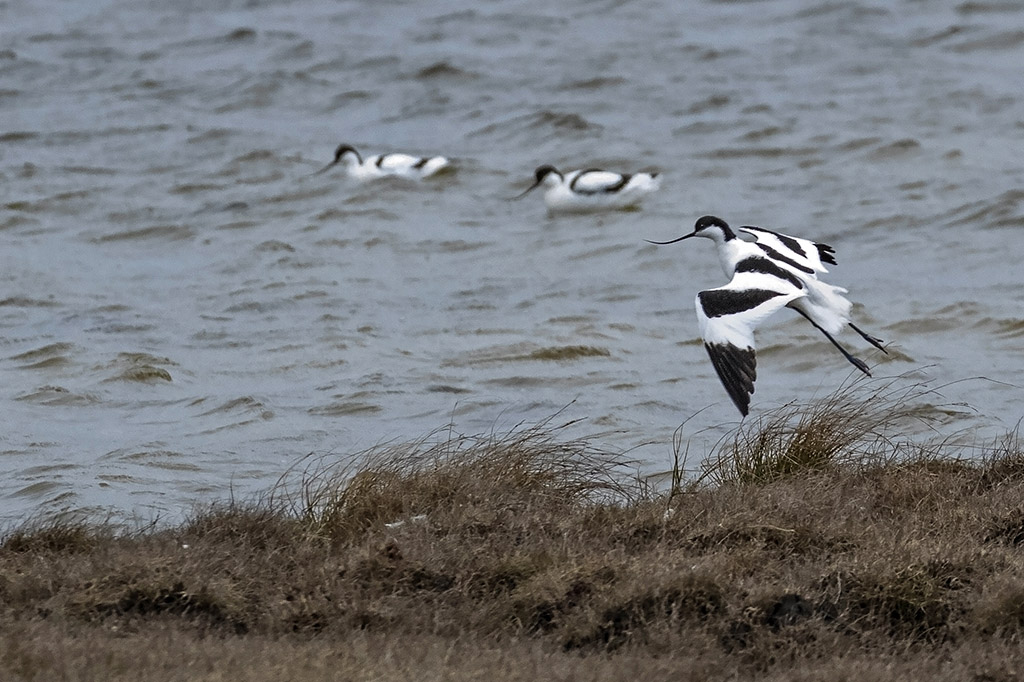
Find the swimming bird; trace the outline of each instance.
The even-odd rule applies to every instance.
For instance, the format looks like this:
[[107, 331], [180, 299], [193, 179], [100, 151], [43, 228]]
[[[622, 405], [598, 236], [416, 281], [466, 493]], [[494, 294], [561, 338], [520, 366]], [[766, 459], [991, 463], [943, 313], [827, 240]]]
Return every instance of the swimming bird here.
[[597, 169], [574, 170], [563, 174], [551, 165], [542, 165], [535, 169], [535, 183], [513, 199], [519, 199], [541, 185], [545, 187], [544, 200], [549, 211], [582, 212], [596, 210], [620, 209], [636, 206], [644, 195], [657, 190], [660, 186], [659, 173], [647, 173], [623, 174]]
[[341, 143], [335, 150], [333, 161], [313, 175], [323, 173], [337, 165], [341, 165], [348, 176], [356, 180], [363, 181], [391, 176], [412, 179], [422, 179], [430, 176], [449, 165], [449, 160], [442, 156], [426, 157], [418, 157], [402, 153], [389, 153], [370, 156], [364, 160], [353, 146]]
[[754, 330], [768, 317], [785, 306], [797, 311], [825, 336], [858, 370], [870, 376], [868, 365], [845, 349], [834, 337], [844, 326], [849, 326], [873, 346], [886, 353], [881, 340], [863, 331], [850, 320], [851, 302], [843, 296], [848, 290], [819, 281], [817, 274], [827, 272], [824, 263], [835, 264], [834, 249], [827, 245], [752, 226], [740, 227], [735, 231], [724, 221], [714, 216], [704, 216], [697, 220], [693, 232], [667, 242], [651, 242], [658, 244], [669, 244], [693, 237], [705, 237], [715, 242], [722, 267], [730, 281], [725, 286], [699, 292], [695, 302], [700, 332], [713, 366], [732, 400], [743, 416], [747, 415], [756, 377]]

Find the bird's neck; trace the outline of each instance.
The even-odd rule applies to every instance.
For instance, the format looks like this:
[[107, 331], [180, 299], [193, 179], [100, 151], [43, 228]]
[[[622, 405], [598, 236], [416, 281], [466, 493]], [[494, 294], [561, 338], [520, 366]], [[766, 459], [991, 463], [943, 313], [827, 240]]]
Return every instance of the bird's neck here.
[[735, 273], [735, 269], [738, 263], [748, 257], [760, 255], [757, 246], [736, 238], [732, 239], [724, 240], [716, 244], [719, 258], [722, 267], [727, 277], [731, 278]]

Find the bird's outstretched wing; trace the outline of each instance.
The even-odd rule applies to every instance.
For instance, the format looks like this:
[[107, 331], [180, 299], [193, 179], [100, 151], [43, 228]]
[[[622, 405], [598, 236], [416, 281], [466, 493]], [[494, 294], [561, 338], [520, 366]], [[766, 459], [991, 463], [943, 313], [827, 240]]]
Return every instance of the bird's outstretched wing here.
[[741, 234], [745, 233], [753, 237], [759, 245], [772, 250], [776, 254], [765, 252], [770, 257], [774, 257], [778, 254], [793, 261], [801, 266], [817, 272], [827, 273], [828, 271], [824, 264], [836, 264], [833, 248], [829, 245], [815, 242], [807, 239], [790, 236], [764, 228], [752, 226], [744, 226], [737, 229]]
[[713, 365], [725, 389], [743, 416], [747, 416], [756, 378], [756, 365], [754, 330], [768, 317], [794, 300], [807, 295], [805, 290], [786, 279], [759, 272], [738, 272], [726, 286], [699, 292], [695, 302], [701, 335]]

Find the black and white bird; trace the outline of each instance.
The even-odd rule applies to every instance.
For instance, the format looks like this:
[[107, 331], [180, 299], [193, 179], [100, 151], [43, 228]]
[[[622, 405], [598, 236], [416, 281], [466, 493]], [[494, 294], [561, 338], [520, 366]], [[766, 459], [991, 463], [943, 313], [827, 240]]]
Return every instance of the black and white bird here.
[[857, 369], [870, 376], [868, 365], [845, 349], [833, 336], [847, 325], [874, 347], [885, 352], [881, 340], [863, 331], [850, 320], [851, 302], [843, 296], [848, 290], [819, 281], [817, 274], [828, 272], [824, 264], [835, 264], [834, 249], [827, 245], [757, 227], [743, 226], [734, 230], [720, 218], [705, 215], [697, 221], [693, 232], [667, 242], [651, 242], [658, 244], [670, 244], [692, 237], [705, 237], [715, 242], [722, 267], [730, 281], [724, 286], [699, 292], [695, 304], [701, 335], [715, 370], [734, 403], [743, 415], [747, 415], [756, 377], [754, 331], [768, 316], [785, 307], [796, 310], [826, 337]]
[[411, 179], [422, 179], [430, 176], [449, 165], [449, 160], [442, 156], [420, 157], [402, 153], [388, 153], [369, 156], [364, 160], [352, 145], [342, 144], [336, 148], [333, 161], [313, 175], [322, 173], [338, 165], [342, 167], [348, 177], [358, 181], [366, 181], [390, 176]]
[[618, 209], [636, 206], [643, 196], [659, 189], [661, 180], [658, 173], [647, 173], [623, 174], [597, 169], [574, 170], [563, 174], [551, 165], [542, 165], [535, 169], [535, 183], [514, 198], [521, 198], [539, 186], [545, 186], [544, 200], [549, 211], [572, 212]]

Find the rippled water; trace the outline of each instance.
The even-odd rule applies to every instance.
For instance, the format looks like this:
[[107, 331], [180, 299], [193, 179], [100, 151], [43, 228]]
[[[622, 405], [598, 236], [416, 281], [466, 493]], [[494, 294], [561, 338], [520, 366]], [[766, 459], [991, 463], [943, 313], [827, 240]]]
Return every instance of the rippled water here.
[[[97, 509], [116, 517], [175, 518], [200, 502], [264, 490], [305, 453], [351, 453], [384, 440], [412, 440], [451, 421], [457, 430], [476, 433], [559, 414], [610, 447], [628, 449], [652, 472], [667, 466], [673, 430], [687, 417], [692, 453], [704, 453], [737, 417], [699, 343], [692, 302], [697, 290], [724, 283], [709, 242], [655, 248], [642, 240], [676, 238], [704, 213], [826, 241], [838, 250], [830, 281], [849, 287], [860, 325], [894, 344], [888, 358], [845, 335], [881, 376], [942, 386], [943, 429], [999, 433], [1022, 417], [1024, 319], [1017, 252], [1024, 243], [1024, 91], [1024, 6], [1014, 2], [514, 2], [492, 3], [209, 1], [7, 2], [0, 1], [0, 507], [3, 521], [61, 508]], [[639, 212], [549, 218], [538, 195], [508, 203], [545, 161], [566, 168], [661, 169], [664, 183]], [[755, 411], [832, 390], [852, 369], [801, 319], [784, 313], [762, 333]], [[447, 154], [458, 172], [418, 185], [395, 182], [349, 187], [335, 173], [309, 177], [343, 140], [364, 150]]]

